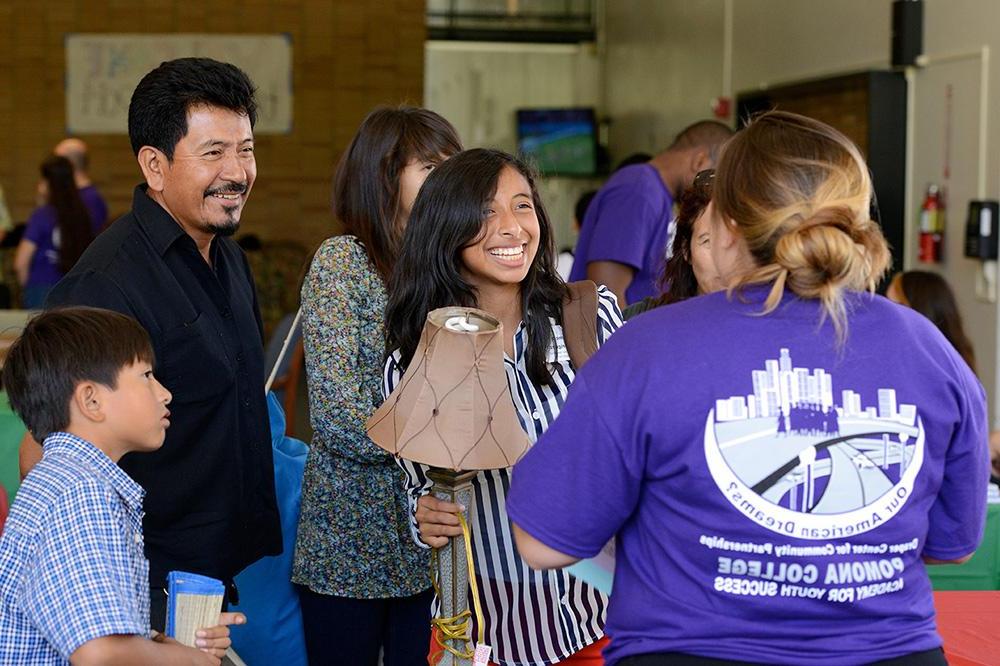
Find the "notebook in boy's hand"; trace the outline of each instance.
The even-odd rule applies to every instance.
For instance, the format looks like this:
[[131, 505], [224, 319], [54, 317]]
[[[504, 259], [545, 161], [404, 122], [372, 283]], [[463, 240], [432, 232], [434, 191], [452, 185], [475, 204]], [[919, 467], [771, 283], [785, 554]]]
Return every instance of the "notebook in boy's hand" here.
[[195, 647], [196, 630], [217, 625], [221, 611], [225, 589], [223, 582], [210, 577], [179, 571], [172, 571], [167, 576], [168, 592], [166, 634], [184, 645]]

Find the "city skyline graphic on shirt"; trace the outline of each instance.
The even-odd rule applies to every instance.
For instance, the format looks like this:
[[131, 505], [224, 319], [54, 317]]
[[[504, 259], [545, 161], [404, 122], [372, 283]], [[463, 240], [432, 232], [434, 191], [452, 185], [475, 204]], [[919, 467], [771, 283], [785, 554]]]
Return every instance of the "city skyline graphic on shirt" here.
[[922, 428], [915, 405], [898, 403], [896, 390], [890, 387], [877, 388], [877, 405], [863, 405], [862, 395], [851, 389], [835, 390], [833, 376], [823, 368], [794, 367], [790, 349], [781, 347], [777, 358], [764, 360], [763, 368], [750, 371], [752, 393], [717, 399], [713, 411], [714, 439], [727, 466], [754, 493], [771, 504], [802, 514], [839, 514], [868, 507], [900, 483], [907, 468], [911, 465]]

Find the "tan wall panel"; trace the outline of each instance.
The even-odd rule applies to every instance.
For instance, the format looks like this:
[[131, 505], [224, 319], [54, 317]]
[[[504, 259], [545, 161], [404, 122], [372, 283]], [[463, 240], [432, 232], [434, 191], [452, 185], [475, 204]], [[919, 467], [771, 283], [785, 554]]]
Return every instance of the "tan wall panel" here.
[[[215, 27], [228, 33], [288, 33], [293, 41], [293, 131], [288, 135], [258, 136], [258, 179], [245, 212], [243, 229], [267, 239], [296, 239], [312, 248], [335, 230], [329, 207], [331, 177], [337, 160], [365, 114], [378, 103], [422, 102], [425, 0], [244, 0], [234, 12], [232, 3], [219, 0], [48, 0], [42, 4], [28, 0], [0, 2], [0, 86], [6, 93], [0, 96], [0, 180], [15, 219], [24, 221], [32, 210], [39, 164], [55, 143], [65, 136], [65, 34], [75, 32], [211, 32]], [[141, 179], [126, 135], [82, 135], [91, 147], [91, 175], [107, 198], [112, 215], [122, 214], [130, 207], [132, 189]]]

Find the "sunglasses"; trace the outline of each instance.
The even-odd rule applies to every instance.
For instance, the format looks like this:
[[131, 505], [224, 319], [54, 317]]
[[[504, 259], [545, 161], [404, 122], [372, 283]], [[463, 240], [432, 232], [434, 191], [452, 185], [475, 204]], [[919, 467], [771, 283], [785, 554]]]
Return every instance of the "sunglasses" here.
[[692, 187], [697, 192], [709, 198], [711, 197], [712, 187], [714, 183], [715, 173], [715, 169], [706, 169], [697, 173], [694, 179]]

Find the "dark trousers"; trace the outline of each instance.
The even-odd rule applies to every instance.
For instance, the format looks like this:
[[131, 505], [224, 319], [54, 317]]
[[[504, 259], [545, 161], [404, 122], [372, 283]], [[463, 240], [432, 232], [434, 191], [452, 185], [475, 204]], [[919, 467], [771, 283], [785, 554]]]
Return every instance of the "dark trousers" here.
[[[627, 657], [620, 662], [620, 666], [759, 666], [760, 662], [748, 662], [709, 658], [677, 653], [661, 653]], [[931, 650], [914, 653], [891, 659], [873, 662], [868, 666], [948, 666], [943, 651], [939, 648]], [[803, 664], [808, 662], [807, 655], [803, 655]]]
[[354, 599], [316, 593], [301, 585], [296, 585], [301, 605], [306, 648], [310, 666], [376, 666], [381, 648], [384, 666], [413, 666], [426, 663], [430, 638], [430, 612], [433, 595], [432, 589], [410, 597], [378, 599]]

